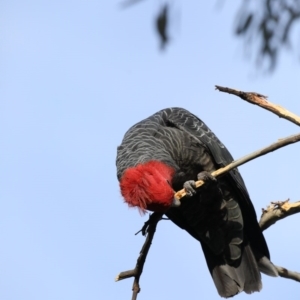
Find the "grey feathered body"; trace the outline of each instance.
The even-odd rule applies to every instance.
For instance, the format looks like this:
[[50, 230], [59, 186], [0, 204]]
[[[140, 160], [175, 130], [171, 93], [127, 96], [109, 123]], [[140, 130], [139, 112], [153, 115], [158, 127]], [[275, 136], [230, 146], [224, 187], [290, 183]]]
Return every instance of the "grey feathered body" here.
[[[255, 212], [243, 180], [236, 168], [217, 180], [223, 196], [220, 200], [217, 194], [204, 186], [195, 196], [183, 199], [179, 207], [170, 209], [165, 213], [172, 221], [191, 235], [200, 242], [210, 271], [220, 295], [224, 297], [231, 296], [243, 290], [248, 293], [261, 289], [260, 269], [273, 276], [272, 265], [268, 265], [269, 253], [267, 245], [258, 224]], [[117, 151], [117, 174], [119, 181], [126, 169], [151, 160], [158, 160], [174, 168], [176, 172], [173, 178], [172, 186], [175, 191], [181, 189], [186, 180], [196, 180], [197, 174], [203, 171], [211, 172], [232, 162], [233, 158], [227, 149], [200, 119], [183, 108], [168, 108], [158, 112], [130, 128], [125, 135], [122, 142]]]

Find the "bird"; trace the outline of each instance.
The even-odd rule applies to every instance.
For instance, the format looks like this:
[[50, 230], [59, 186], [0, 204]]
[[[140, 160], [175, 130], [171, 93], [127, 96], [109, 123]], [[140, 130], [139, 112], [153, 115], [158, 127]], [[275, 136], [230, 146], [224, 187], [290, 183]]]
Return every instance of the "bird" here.
[[[233, 157], [224, 145], [201, 119], [184, 108], [172, 107], [161, 110], [132, 126], [125, 134], [121, 143], [117, 148], [117, 156], [116, 160], [117, 174], [121, 194], [129, 207], [137, 207], [142, 214], [148, 211], [165, 214], [176, 225], [187, 232], [195, 239], [200, 242], [209, 271], [220, 296], [226, 298], [231, 297], [243, 291], [248, 294], [260, 291], [262, 287], [261, 273], [274, 277], [278, 276], [277, 270], [271, 261], [267, 244], [258, 223], [256, 213], [243, 179], [239, 172], [236, 168], [217, 178], [210, 174], [217, 169], [225, 166], [233, 161]], [[175, 191], [183, 188], [188, 195], [179, 201], [174, 197]], [[202, 180], [206, 183], [197, 190], [195, 186], [195, 180]]]

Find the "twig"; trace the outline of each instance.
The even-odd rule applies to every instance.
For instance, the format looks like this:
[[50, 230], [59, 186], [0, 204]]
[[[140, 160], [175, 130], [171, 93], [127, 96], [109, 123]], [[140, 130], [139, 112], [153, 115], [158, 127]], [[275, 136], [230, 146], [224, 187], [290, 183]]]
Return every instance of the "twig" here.
[[137, 300], [137, 295], [140, 291], [139, 279], [143, 271], [144, 264], [149, 250], [151, 246], [158, 222], [162, 219], [163, 213], [154, 213], [150, 215], [149, 220], [145, 224], [142, 229], [143, 234], [147, 234], [146, 239], [143, 245], [135, 267], [134, 269], [126, 271], [119, 273], [115, 279], [115, 281], [119, 281], [127, 278], [134, 277], [134, 280], [132, 290], [133, 291], [132, 296], [132, 300]]
[[[212, 171], [212, 175], [216, 177], [221, 175], [243, 164], [268, 153], [276, 150], [285, 146], [299, 141], [300, 139], [300, 134], [298, 134], [282, 139], [278, 140], [277, 142], [270, 145], [266, 147], [256, 151], [239, 159], [234, 161], [228, 165], [213, 172]], [[179, 200], [186, 195], [186, 193], [185, 189], [183, 189], [175, 193], [174, 197], [178, 200]], [[204, 181], [200, 180], [195, 182], [197, 188], [203, 185]]]
[[259, 224], [262, 230], [264, 230], [274, 224], [279, 220], [280, 220], [289, 216], [300, 212], [300, 201], [292, 203], [289, 202], [289, 199], [288, 199], [284, 201], [271, 202], [271, 204], [266, 208], [268, 209], [262, 209], [262, 213], [261, 218], [259, 222]]
[[[262, 214], [260, 219], [259, 224], [262, 230], [265, 230], [278, 221], [293, 214], [300, 213], [300, 201], [292, 203], [289, 202], [289, 198], [288, 200], [282, 201], [272, 202], [266, 209], [262, 209]], [[275, 265], [276, 268], [280, 277], [282, 277], [300, 282], [300, 273], [289, 270], [283, 267], [277, 266]]]
[[299, 126], [300, 126], [300, 117], [284, 108], [278, 105], [272, 103], [266, 100], [267, 96], [252, 92], [245, 92], [229, 88], [216, 85], [215, 88], [221, 92], [224, 92], [235, 95], [248, 102], [252, 104], [257, 105], [267, 110], [272, 112], [282, 118], [284, 118], [290, 121]]
[[300, 282], [300, 273], [288, 270], [288, 269], [278, 266], [275, 265], [276, 268], [280, 277], [286, 278], [288, 279], [292, 279], [296, 281]]

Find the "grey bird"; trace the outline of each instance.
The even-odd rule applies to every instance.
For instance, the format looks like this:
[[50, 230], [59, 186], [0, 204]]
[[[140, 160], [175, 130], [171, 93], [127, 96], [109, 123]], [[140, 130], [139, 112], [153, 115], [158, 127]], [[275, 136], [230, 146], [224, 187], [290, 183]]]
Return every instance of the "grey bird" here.
[[[126, 203], [132, 207], [136, 207], [143, 212], [147, 210], [163, 213], [178, 226], [186, 231], [194, 238], [200, 242], [210, 273], [220, 296], [227, 298], [235, 295], [243, 291], [249, 294], [256, 291], [260, 291], [262, 287], [261, 272], [271, 276], [278, 276], [277, 270], [270, 260], [270, 255], [265, 239], [257, 221], [257, 217], [244, 182], [238, 170], [234, 169], [217, 179], [210, 175], [211, 172], [232, 162], [233, 158], [227, 149], [201, 119], [183, 108], [168, 108], [160, 111], [136, 124], [127, 131], [117, 151], [117, 176], [120, 183], [120, 189]], [[174, 192], [184, 187], [188, 195], [179, 202], [174, 199]], [[205, 185], [198, 189], [194, 188], [196, 179], [205, 181]]]

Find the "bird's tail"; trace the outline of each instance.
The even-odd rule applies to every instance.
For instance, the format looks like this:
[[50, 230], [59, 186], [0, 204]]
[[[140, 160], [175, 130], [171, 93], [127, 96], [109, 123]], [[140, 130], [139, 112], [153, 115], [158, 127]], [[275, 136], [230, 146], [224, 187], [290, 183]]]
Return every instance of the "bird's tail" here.
[[234, 265], [230, 265], [224, 261], [223, 257], [214, 255], [207, 246], [203, 242], [202, 246], [209, 269], [217, 289], [220, 296], [226, 298], [231, 297], [243, 291], [248, 294], [261, 290], [262, 287], [261, 276], [260, 272], [266, 273], [267, 275], [274, 276], [278, 275], [274, 266], [267, 257], [263, 256], [258, 262], [255, 257], [249, 244], [245, 245], [240, 259], [238, 263]]

